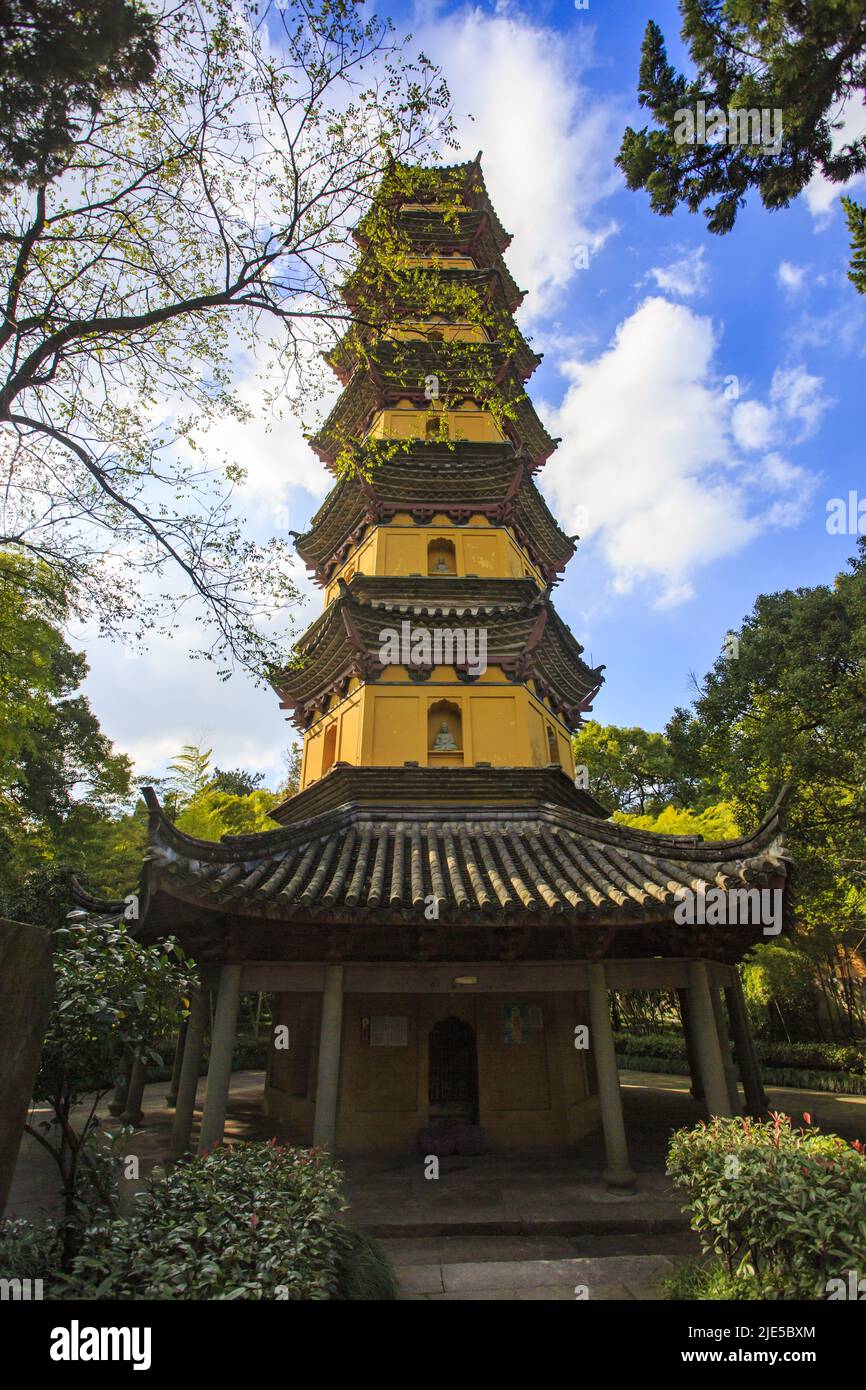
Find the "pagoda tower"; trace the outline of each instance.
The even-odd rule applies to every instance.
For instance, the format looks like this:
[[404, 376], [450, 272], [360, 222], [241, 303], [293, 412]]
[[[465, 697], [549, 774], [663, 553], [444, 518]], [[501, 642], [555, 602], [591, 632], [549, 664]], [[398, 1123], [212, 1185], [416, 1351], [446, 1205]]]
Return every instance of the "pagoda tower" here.
[[[695, 1095], [712, 1115], [736, 1114], [740, 1103], [730, 1046], [730, 1029], [750, 1112], [766, 1108], [737, 968], [744, 954], [768, 934], [759, 917], [702, 912], [709, 897], [777, 903], [774, 935], [788, 911], [782, 797], [753, 833], [728, 842], [650, 833], [620, 824], [575, 781], [571, 740], [602, 681], [552, 604], [551, 591], [574, 550], [537, 490], [536, 475], [554, 448], [524, 389], [539, 360], [513, 322], [521, 297], [502, 258], [509, 240], [491, 205], [477, 161], [433, 172], [396, 170], [358, 230], [360, 263], [345, 289], [354, 322], [329, 359], [344, 386], [341, 396], [313, 442], [336, 483], [296, 547], [324, 590], [324, 609], [298, 643], [297, 658], [273, 681], [304, 742], [300, 790], [272, 811], [275, 829], [213, 842], [188, 836], [172, 825], [149, 788], [150, 844], [142, 875], [136, 935], [145, 943], [175, 936], [200, 965], [201, 981], [177, 1063], [176, 1152], [190, 1147], [209, 993], [215, 997], [207, 1092], [197, 1146], [205, 1152], [223, 1133], [240, 993], [269, 990], [288, 1045], [269, 1056], [263, 1105], [284, 1138], [344, 1150], [481, 1153], [486, 1148], [574, 1145], [601, 1123], [610, 1185], [633, 1184], [608, 999], [610, 990], [664, 989], [679, 996]], [[391, 279], [381, 245], [394, 248], [402, 272]]]
[[[387, 320], [370, 333], [352, 331], [329, 358], [345, 389], [313, 443], [320, 458], [334, 471], [349, 446], [360, 464], [353, 476], [342, 476], [295, 545], [325, 593], [325, 611], [298, 643], [301, 665], [282, 677], [279, 691], [303, 737], [302, 790], [324, 777], [337, 764], [371, 767], [558, 767], [573, 776], [572, 736], [601, 683], [601, 671], [585, 664], [581, 647], [555, 611], [550, 592], [574, 550], [538, 491], [535, 477], [556, 446], [534, 411], [524, 386], [539, 362], [512, 318], [522, 299], [502, 255], [510, 241], [492, 208], [477, 161], [440, 175], [450, 188], [446, 203], [427, 173], [426, 202], [404, 185], [388, 208], [405, 263], [418, 270], [413, 280], [422, 303], [412, 302], [412, 280], [386, 308], [368, 299], [365, 312]], [[434, 311], [462, 290], [477, 316], [456, 321]]]

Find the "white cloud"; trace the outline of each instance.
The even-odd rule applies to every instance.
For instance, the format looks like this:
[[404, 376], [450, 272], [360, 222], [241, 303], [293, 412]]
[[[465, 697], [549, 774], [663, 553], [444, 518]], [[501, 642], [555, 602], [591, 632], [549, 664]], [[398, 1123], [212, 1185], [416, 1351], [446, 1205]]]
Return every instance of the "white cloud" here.
[[806, 267], [796, 265], [787, 261], [782, 261], [777, 270], [777, 280], [782, 287], [792, 292], [799, 291], [803, 284], [806, 273]]
[[775, 412], [759, 401], [745, 401], [735, 407], [732, 413], [732, 428], [736, 442], [741, 448], [749, 450], [765, 447], [773, 439], [775, 431]]
[[537, 317], [553, 304], [555, 295], [578, 273], [576, 250], [583, 245], [594, 256], [618, 227], [608, 216], [599, 216], [599, 205], [623, 183], [613, 162], [626, 120], [624, 108], [583, 88], [580, 75], [591, 60], [591, 30], [567, 36], [513, 12], [489, 13], [469, 7], [421, 27], [415, 34], [430, 57], [443, 64], [457, 113], [471, 113], [459, 119], [460, 158], [472, 158], [481, 148], [483, 174], [498, 214], [515, 239], [506, 257], [518, 284], [529, 292], [526, 313]]
[[821, 378], [811, 375], [802, 366], [775, 370], [770, 391], [770, 399], [781, 421], [795, 428], [797, 442], [814, 434], [819, 426], [822, 415], [832, 402], [823, 392], [823, 382]]
[[[771, 451], [758, 462], [747, 457], [795, 424], [801, 433], [815, 425], [824, 404], [819, 381], [798, 367], [775, 372], [768, 404], [729, 401], [714, 361], [718, 343], [710, 319], [659, 297], [651, 297], [621, 323], [611, 344], [595, 359], [567, 363], [570, 388], [550, 424], [563, 441], [541, 477], [566, 528], [576, 531], [600, 551], [608, 566], [614, 591], [623, 595], [640, 584], [657, 606], [671, 606], [692, 596], [697, 570], [714, 560], [737, 553], [769, 525], [791, 525], [801, 518], [801, 505], [789, 495], [795, 483], [806, 496], [810, 477]], [[784, 494], [776, 507], [774, 493]]]
[[[104, 733], [133, 760], [136, 776], [160, 775], [185, 742], [213, 748], [213, 765], [264, 771], [269, 785], [274, 786], [282, 774], [281, 753], [297, 736], [271, 688], [257, 685], [242, 671], [226, 682], [219, 679], [213, 663], [192, 660], [187, 653], [201, 644], [201, 633], [192, 623], [179, 629], [172, 639], [156, 637], [136, 659], [125, 659], [122, 648], [104, 639], [86, 643], [90, 670], [83, 687], [99, 717]], [[301, 626], [316, 616], [318, 605], [298, 612]], [[69, 638], [75, 646], [82, 634], [74, 629]]]
[[[857, 176], [845, 184], [831, 183], [820, 172], [816, 172], [804, 190], [806, 204], [816, 223], [816, 230], [823, 230], [829, 223], [840, 194], [862, 185], [866, 179], [864, 175]], [[866, 108], [859, 92], [846, 101], [839, 118], [839, 128], [833, 132], [831, 138], [833, 151], [837, 152], [845, 145], [862, 135], [866, 129]]]
[[645, 279], [652, 279], [658, 289], [682, 298], [689, 298], [705, 294], [708, 288], [709, 268], [705, 258], [705, 249], [701, 246], [685, 254], [665, 267], [653, 267], [649, 270]]

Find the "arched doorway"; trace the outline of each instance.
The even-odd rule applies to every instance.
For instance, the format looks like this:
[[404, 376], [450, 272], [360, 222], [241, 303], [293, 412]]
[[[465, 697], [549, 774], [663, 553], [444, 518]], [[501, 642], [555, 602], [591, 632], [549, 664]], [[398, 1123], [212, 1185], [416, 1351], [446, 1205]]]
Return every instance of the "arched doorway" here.
[[429, 1123], [450, 1124], [475, 1124], [478, 1120], [477, 1052], [475, 1030], [468, 1021], [452, 1016], [439, 1021], [432, 1027], [429, 1037]]

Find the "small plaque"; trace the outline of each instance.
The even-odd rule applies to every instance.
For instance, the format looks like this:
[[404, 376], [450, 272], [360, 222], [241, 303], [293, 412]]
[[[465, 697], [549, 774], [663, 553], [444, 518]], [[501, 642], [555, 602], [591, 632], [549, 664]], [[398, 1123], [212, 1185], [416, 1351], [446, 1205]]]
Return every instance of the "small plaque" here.
[[369, 1041], [371, 1047], [406, 1047], [408, 1043], [408, 1017], [402, 1016], [372, 1015], [370, 1019]]
[[506, 1045], [524, 1045], [527, 1041], [527, 1005], [519, 1003], [505, 1003], [504, 1008], [504, 1041]]

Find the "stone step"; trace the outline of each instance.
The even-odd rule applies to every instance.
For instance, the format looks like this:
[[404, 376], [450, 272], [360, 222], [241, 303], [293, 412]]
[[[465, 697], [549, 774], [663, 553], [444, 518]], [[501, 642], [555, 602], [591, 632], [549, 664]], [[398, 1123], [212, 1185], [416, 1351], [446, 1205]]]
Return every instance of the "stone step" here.
[[352, 1203], [352, 1224], [371, 1236], [381, 1239], [448, 1236], [571, 1236], [594, 1235], [664, 1234], [688, 1231], [689, 1221], [675, 1202], [651, 1201], [633, 1203], [625, 1210], [615, 1211], [601, 1203], [539, 1203], [535, 1209], [510, 1217], [493, 1210], [487, 1215], [479, 1205], [440, 1206], [427, 1210], [405, 1211], [400, 1220], [389, 1219], [383, 1211], [361, 1202]]
[[569, 1236], [557, 1235], [511, 1235], [491, 1234], [463, 1236], [458, 1235], [386, 1238], [378, 1242], [396, 1268], [418, 1265], [527, 1261], [654, 1255], [682, 1258], [698, 1255], [700, 1248], [697, 1236], [691, 1231], [662, 1234], [638, 1233]]
[[397, 1266], [401, 1297], [406, 1300], [537, 1301], [647, 1300], [664, 1297], [662, 1282], [674, 1272], [677, 1258], [660, 1254], [626, 1255], [538, 1260], [475, 1260], [450, 1263], [446, 1262]]

